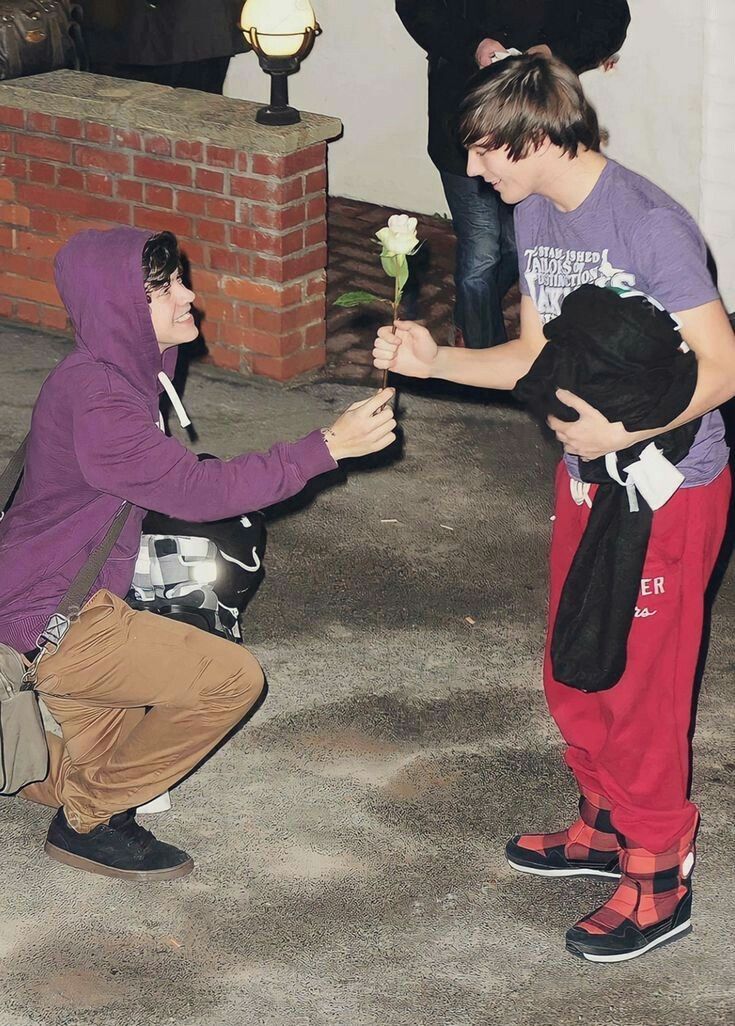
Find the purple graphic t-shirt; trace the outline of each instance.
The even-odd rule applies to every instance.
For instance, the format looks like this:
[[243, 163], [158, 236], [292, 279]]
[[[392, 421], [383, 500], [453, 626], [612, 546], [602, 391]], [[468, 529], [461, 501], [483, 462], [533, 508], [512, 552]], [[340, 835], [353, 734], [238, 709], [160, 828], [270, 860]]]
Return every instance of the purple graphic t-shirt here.
[[[530, 296], [544, 324], [559, 315], [564, 297], [584, 283], [638, 290], [658, 301], [668, 312], [675, 313], [695, 308], [720, 298], [706, 265], [706, 247], [700, 231], [691, 216], [667, 194], [646, 179], [609, 159], [592, 192], [579, 207], [570, 212], [559, 211], [550, 200], [535, 194], [519, 204], [515, 211], [515, 227], [520, 269], [521, 293]], [[727, 464], [728, 454], [721, 414], [716, 410], [705, 415], [688, 455], [677, 465], [685, 479], [682, 487], [700, 486], [714, 480]], [[578, 460], [574, 457], [565, 458], [571, 475], [578, 478]]]

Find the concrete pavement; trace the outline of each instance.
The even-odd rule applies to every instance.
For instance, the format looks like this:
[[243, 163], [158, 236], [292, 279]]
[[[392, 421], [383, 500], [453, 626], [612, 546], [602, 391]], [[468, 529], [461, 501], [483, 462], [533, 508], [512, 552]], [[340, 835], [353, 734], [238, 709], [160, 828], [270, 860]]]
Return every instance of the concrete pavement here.
[[[732, 683], [735, 666], [735, 581], [728, 571], [717, 602], [696, 743], [695, 795], [703, 810], [693, 936], [645, 959], [607, 968], [577, 962], [563, 951], [563, 931], [610, 892], [606, 882], [548, 881], [513, 874], [501, 856], [506, 837], [525, 828], [556, 828], [574, 816], [575, 791], [562, 763], [558, 737], [545, 712], [539, 684], [554, 449], [526, 416], [509, 405], [420, 390], [401, 398], [405, 445], [401, 460], [360, 470], [275, 516], [270, 525], [267, 581], [246, 616], [245, 635], [269, 675], [269, 697], [250, 723], [173, 794], [173, 810], [148, 821], [159, 835], [190, 849], [199, 866], [184, 882], [134, 886], [76, 873], [45, 858], [42, 848], [50, 812], [16, 800], [0, 800], [3, 870], [0, 898], [0, 1026], [553, 1026], [718, 1026], [735, 1020], [732, 924], [735, 917], [732, 806]], [[205, 368], [192, 369], [184, 398], [199, 434], [198, 447], [225, 457], [321, 426], [367, 389], [316, 381], [286, 388]], [[67, 349], [61, 340], [0, 324], [0, 458], [9, 456], [27, 427], [32, 403], [45, 374]]]

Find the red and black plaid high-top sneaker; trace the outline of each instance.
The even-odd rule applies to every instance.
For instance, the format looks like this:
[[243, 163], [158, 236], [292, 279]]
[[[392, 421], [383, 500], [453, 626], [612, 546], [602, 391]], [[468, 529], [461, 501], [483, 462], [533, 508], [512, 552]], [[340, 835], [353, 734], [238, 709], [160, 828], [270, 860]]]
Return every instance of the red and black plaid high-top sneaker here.
[[640, 956], [654, 948], [682, 937], [691, 931], [691, 875], [695, 861], [694, 844], [695, 827], [675, 846], [663, 853], [655, 854], [641, 848], [623, 847], [620, 858], [622, 878], [612, 897], [599, 908], [583, 919], [566, 933], [566, 947], [572, 954], [596, 962], [620, 962]]
[[511, 867], [521, 872], [550, 877], [594, 876], [618, 879], [620, 875], [618, 863], [619, 845], [617, 836], [610, 820], [610, 804], [603, 796], [588, 792], [579, 799], [580, 817], [567, 829], [556, 833], [519, 835], [511, 839], [506, 846], [506, 856]]

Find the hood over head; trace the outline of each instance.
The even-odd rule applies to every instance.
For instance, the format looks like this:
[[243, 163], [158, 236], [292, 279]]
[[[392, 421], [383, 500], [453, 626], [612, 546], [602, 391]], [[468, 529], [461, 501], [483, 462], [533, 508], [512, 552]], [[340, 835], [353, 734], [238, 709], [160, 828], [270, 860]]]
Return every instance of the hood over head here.
[[72, 237], [58, 253], [55, 260], [55, 278], [57, 287], [74, 327], [77, 349], [95, 360], [115, 368], [139, 391], [146, 395], [158, 394], [160, 387], [157, 375], [161, 370], [173, 375], [177, 354], [174, 346], [161, 353], [154, 331], [144, 283], [142, 256], [144, 245], [153, 233], [127, 226], [108, 230], [85, 230]]

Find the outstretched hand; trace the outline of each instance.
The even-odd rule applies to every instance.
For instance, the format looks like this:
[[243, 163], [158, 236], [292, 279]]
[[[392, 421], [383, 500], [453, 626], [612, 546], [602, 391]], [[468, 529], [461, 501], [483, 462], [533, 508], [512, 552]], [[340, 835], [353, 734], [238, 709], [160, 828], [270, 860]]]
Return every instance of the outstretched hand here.
[[553, 416], [547, 417], [547, 423], [563, 446], [566, 453], [578, 456], [585, 460], [592, 460], [628, 447], [636, 440], [636, 436], [626, 430], [621, 422], [611, 422], [600, 412], [584, 400], [566, 389], [557, 389], [556, 396], [563, 403], [578, 412], [580, 418], [573, 422], [565, 422]]
[[332, 458], [337, 462], [341, 459], [359, 457], [382, 450], [396, 440], [396, 422], [391, 404], [396, 389], [385, 387], [369, 398], [352, 404], [323, 434]]

